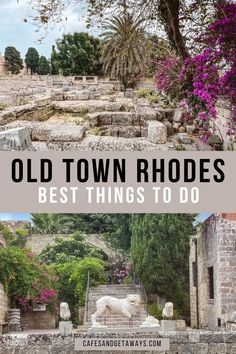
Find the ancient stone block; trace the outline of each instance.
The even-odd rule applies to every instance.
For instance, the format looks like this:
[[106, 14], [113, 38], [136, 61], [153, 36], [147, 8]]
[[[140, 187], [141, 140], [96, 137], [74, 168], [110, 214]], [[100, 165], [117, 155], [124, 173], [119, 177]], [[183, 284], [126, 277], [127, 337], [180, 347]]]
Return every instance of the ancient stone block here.
[[71, 124], [65, 124], [67, 125], [62, 124], [64, 125], [59, 125], [58, 124], [57, 129], [51, 131], [49, 135], [49, 141], [52, 142], [79, 142], [83, 139], [85, 132], [85, 128], [82, 126]]
[[176, 109], [174, 113], [173, 120], [174, 121], [179, 123], [183, 123], [183, 111], [179, 109]]
[[186, 132], [190, 134], [192, 134], [195, 130], [196, 129], [194, 125], [186, 125]]
[[185, 144], [191, 144], [192, 142], [191, 137], [186, 133], [179, 133], [178, 135], [178, 139], [180, 143]]
[[118, 135], [119, 137], [130, 138], [135, 138], [141, 137], [141, 130], [139, 126], [119, 126], [118, 129]]
[[225, 343], [209, 343], [208, 350], [208, 354], [225, 354], [230, 353], [227, 350], [227, 344]]
[[162, 123], [166, 126], [167, 130], [167, 135], [169, 136], [174, 134], [174, 130], [173, 126], [171, 122], [165, 119]]
[[155, 122], [153, 122], [152, 121], [148, 123], [148, 138], [147, 136], [148, 141], [149, 141], [155, 144], [163, 144], [167, 142], [167, 129], [164, 124], [163, 124], [157, 121]]
[[133, 119], [133, 114], [129, 112], [121, 112], [117, 113], [112, 113], [111, 118], [112, 116], [112, 124], [117, 125], [132, 125]]
[[161, 329], [164, 331], [176, 331], [176, 325], [175, 321], [171, 320], [161, 320]]
[[156, 110], [150, 107], [144, 106], [138, 106], [136, 110], [136, 115], [138, 120], [139, 119], [140, 124], [143, 125], [147, 124], [147, 122], [151, 120], [156, 121], [157, 119], [157, 115]]
[[32, 144], [30, 136], [29, 130], [24, 128], [14, 128], [16, 129], [5, 130], [7, 131], [0, 132], [0, 150], [11, 151], [22, 150], [26, 150], [30, 148], [31, 148]]
[[178, 320], [174, 321], [176, 322], [176, 330], [179, 331], [185, 331], [186, 329], [186, 324], [185, 320]]
[[200, 341], [200, 336], [199, 332], [195, 331], [191, 332], [189, 332], [188, 336], [190, 344], [191, 343], [199, 343]]

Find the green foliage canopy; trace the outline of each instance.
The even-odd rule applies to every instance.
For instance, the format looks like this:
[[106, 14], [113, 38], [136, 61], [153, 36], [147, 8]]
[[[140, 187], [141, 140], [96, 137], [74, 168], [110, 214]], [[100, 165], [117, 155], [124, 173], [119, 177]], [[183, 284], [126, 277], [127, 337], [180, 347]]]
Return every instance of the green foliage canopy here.
[[145, 287], [148, 293], [155, 293], [166, 297], [167, 301], [173, 301], [178, 310], [184, 314], [188, 314], [189, 310], [188, 306], [189, 298], [189, 272], [188, 267], [189, 245], [189, 237], [194, 231], [193, 227], [194, 215], [182, 214], [146, 214], [133, 216], [132, 229], [132, 234], [131, 253], [133, 265], [135, 273], [139, 276]]
[[30, 69], [31, 73], [31, 74], [35, 74], [37, 71], [38, 66], [39, 62], [39, 54], [37, 50], [35, 48], [31, 47], [30, 47], [27, 52], [25, 58], [25, 62], [28, 69]]
[[88, 257], [94, 257], [106, 260], [107, 256], [99, 249], [89, 245], [84, 242], [84, 237], [79, 231], [73, 235], [66, 237], [60, 237], [56, 238], [56, 241], [54, 245], [48, 246], [44, 249], [40, 256], [41, 260], [51, 264], [54, 263], [64, 263], [70, 261], [81, 259]]
[[20, 72], [22, 68], [23, 70], [23, 61], [21, 57], [20, 53], [16, 48], [12, 46], [8, 46], [5, 50], [4, 57], [7, 64], [10, 72], [12, 73], [10, 74], [19, 74]]
[[38, 63], [37, 70], [36, 68], [37, 74], [42, 75], [48, 75], [50, 72], [50, 65], [46, 57], [44, 56], [40, 56]]
[[90, 34], [82, 32], [78, 33], [77, 32], [70, 34], [64, 34], [62, 39], [57, 40], [57, 50], [53, 52], [54, 67], [65, 76], [74, 75], [95, 75], [99, 73], [100, 44], [100, 40], [99, 39], [89, 35]]
[[53, 275], [52, 277], [46, 272], [46, 268], [40, 265], [36, 257], [30, 254], [28, 250], [9, 246], [5, 248], [0, 248], [0, 281], [3, 285], [5, 291], [9, 297], [11, 302], [11, 306], [20, 306], [20, 299], [25, 297], [26, 298], [39, 296], [40, 292], [43, 288], [53, 289], [56, 286], [53, 282]]

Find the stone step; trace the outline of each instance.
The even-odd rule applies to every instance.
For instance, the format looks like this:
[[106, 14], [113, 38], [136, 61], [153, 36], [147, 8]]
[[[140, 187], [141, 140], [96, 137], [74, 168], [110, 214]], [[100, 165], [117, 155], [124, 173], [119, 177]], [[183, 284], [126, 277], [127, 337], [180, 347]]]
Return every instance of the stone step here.
[[90, 288], [89, 290], [87, 302], [88, 306], [88, 311], [86, 320], [84, 324], [87, 325], [91, 325], [91, 315], [96, 312], [96, 304], [97, 300], [104, 296], [111, 296], [120, 299], [124, 299], [130, 294], [139, 294], [143, 302], [137, 310], [137, 313], [134, 314], [131, 322], [124, 316], [120, 314], [113, 314], [110, 312], [108, 312], [106, 317], [103, 315], [97, 319], [101, 324], [105, 324], [112, 327], [117, 326], [123, 327], [124, 325], [131, 326], [137, 325], [138, 326], [143, 323], [147, 315], [146, 311], [145, 302], [145, 298], [143, 289], [141, 286], [129, 285], [125, 285], [121, 284], [119, 285], [102, 285], [94, 288]]
[[[125, 323], [129, 323], [129, 320], [125, 317], [120, 318], [116, 319], [110, 318], [106, 318], [106, 320], [105, 319], [104, 317], [97, 317], [97, 321], [100, 322], [105, 322], [105, 321], [108, 323], [120, 324]], [[146, 316], [145, 316], [138, 318], [139, 319], [133, 318], [130, 322], [134, 323], [133, 324], [142, 322], [141, 323], [145, 320]], [[90, 323], [91, 323], [91, 319], [92, 318], [88, 317], [88, 321], [85, 322]]]
[[112, 294], [112, 295], [123, 296], [125, 295], [126, 296], [129, 294], [140, 294], [141, 297], [141, 293], [139, 291], [135, 291], [135, 289], [130, 289], [132, 290], [124, 291], [103, 291], [89, 292], [90, 297], [91, 296], [95, 296], [99, 295], [106, 296], [106, 295], [108, 296]]

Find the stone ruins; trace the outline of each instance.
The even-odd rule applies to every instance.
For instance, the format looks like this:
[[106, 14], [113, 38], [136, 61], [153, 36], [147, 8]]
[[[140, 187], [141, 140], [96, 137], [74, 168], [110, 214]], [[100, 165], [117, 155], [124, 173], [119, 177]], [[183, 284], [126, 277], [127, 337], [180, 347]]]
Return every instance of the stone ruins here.
[[[164, 99], [158, 103], [152, 103], [145, 98], [139, 98], [135, 91], [129, 89], [125, 93], [121, 91], [120, 82], [109, 79], [81, 76], [73, 77], [25, 75], [13, 76], [2, 76], [0, 78], [0, 150], [34, 150], [38, 151], [57, 150], [67, 150], [88, 151], [92, 150], [115, 151], [133, 151], [202, 150], [221, 149], [233, 148], [234, 140], [227, 135], [228, 123], [231, 122], [232, 110], [225, 101], [219, 102], [217, 124], [219, 128], [219, 135], [213, 135], [209, 144], [203, 143], [195, 131], [195, 127], [184, 123], [182, 112], [168, 104]], [[140, 83], [140, 87], [145, 87], [144, 83]]]
[[202, 228], [197, 235], [192, 237], [190, 243], [190, 294], [191, 316], [191, 326], [198, 328], [216, 330], [225, 329], [229, 315], [236, 310], [236, 214], [215, 214], [208, 218], [204, 223]]

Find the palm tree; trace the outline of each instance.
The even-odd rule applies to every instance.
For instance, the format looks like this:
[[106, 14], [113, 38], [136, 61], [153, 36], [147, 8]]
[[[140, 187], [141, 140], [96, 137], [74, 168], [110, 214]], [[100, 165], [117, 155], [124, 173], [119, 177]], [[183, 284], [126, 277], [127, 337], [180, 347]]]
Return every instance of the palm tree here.
[[114, 16], [107, 22], [104, 28], [106, 31], [100, 36], [104, 39], [102, 52], [103, 70], [105, 74], [119, 79], [123, 84], [125, 89], [130, 86], [134, 87], [135, 82], [144, 69], [149, 53], [149, 41], [146, 37], [144, 29], [142, 25], [143, 20], [135, 20], [129, 13], [124, 13], [122, 17]]
[[70, 219], [65, 214], [65, 216], [61, 214], [43, 213], [39, 214], [32, 213], [31, 216], [32, 217], [31, 222], [32, 222], [29, 226], [29, 231], [31, 232], [43, 234], [60, 233], [65, 234], [69, 232], [71, 228], [72, 224]]

